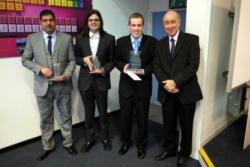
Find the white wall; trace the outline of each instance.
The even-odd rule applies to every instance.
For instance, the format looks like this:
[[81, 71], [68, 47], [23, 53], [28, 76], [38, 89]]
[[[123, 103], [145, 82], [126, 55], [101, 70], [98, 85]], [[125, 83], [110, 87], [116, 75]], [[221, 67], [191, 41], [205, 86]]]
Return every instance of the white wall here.
[[[22, 66], [20, 58], [2, 58], [0, 61], [0, 74], [1, 78], [0, 87], [0, 120], [1, 124], [0, 129], [0, 149], [35, 137], [40, 136], [39, 121], [39, 114], [35, 97], [33, 93], [33, 74]], [[109, 32], [117, 37], [128, 34], [128, 16], [133, 12], [138, 11], [145, 15], [146, 15], [148, 8], [148, 1], [142, 0], [136, 0], [132, 3], [128, 0], [110, 0], [109, 2], [100, 0], [93, 0], [93, 8], [99, 9], [103, 15], [104, 19], [105, 29]], [[75, 88], [72, 95], [72, 103], [73, 121], [75, 124], [84, 120], [84, 113], [80, 97], [76, 87], [77, 78], [79, 70], [77, 66], [74, 77], [74, 86]], [[112, 73], [112, 88], [109, 94], [109, 111], [111, 111], [119, 109], [118, 98], [118, 89], [119, 73], [115, 69]], [[145, 19], [146, 23], [147, 19]], [[56, 120], [55, 124], [57, 124]]]
[[[194, 129], [196, 126], [197, 135], [194, 142], [196, 147], [193, 149], [198, 150], [200, 146], [204, 145], [209, 141], [223, 129], [233, 120], [238, 116], [238, 111], [239, 107], [230, 107], [230, 105], [234, 105], [239, 102], [239, 92], [233, 92], [229, 97], [226, 91], [226, 79], [222, 75], [223, 72], [227, 70], [228, 66], [232, 29], [232, 21], [228, 16], [228, 11], [230, 10], [231, 2], [227, 0], [194, 0], [192, 1], [188, 1], [187, 12], [187, 17], [186, 28], [187, 32], [198, 34], [200, 36], [201, 58], [201, 65], [198, 73], [198, 77], [202, 87], [204, 98], [197, 109], [194, 124]], [[197, 157], [197, 153], [193, 156]]]

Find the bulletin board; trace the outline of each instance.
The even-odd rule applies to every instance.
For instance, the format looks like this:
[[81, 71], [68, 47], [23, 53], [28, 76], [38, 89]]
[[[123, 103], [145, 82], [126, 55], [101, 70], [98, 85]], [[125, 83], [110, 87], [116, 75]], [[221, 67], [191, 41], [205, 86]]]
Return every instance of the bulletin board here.
[[56, 14], [57, 28], [58, 31], [68, 33], [74, 35], [78, 31], [83, 28], [85, 18], [87, 14], [92, 8], [92, 0], [0, 0], [0, 58], [4, 58], [21, 56], [26, 44], [26, 39], [27, 35], [33, 33], [41, 31], [39, 20], [39, 15], [42, 10], [47, 9], [51, 10]]

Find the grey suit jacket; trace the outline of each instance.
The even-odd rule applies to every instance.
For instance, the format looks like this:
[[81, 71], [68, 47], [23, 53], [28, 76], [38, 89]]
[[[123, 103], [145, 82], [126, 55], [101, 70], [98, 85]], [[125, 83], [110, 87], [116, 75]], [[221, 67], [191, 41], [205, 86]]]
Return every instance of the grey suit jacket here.
[[73, 46], [71, 36], [67, 34], [59, 32], [56, 32], [56, 40], [53, 51], [52, 55], [50, 55], [45, 43], [42, 32], [38, 32], [30, 35], [28, 37], [25, 50], [22, 57], [22, 62], [24, 66], [34, 72], [34, 92], [36, 96], [42, 96], [46, 95], [48, 88], [49, 82], [50, 82], [47, 78], [40, 74], [41, 67], [48, 67], [52, 69], [52, 63], [61, 63], [64, 71], [63, 75], [70, 78], [66, 81], [60, 83], [63, 92], [68, 93], [72, 90], [72, 84], [71, 77], [74, 71], [76, 64]]

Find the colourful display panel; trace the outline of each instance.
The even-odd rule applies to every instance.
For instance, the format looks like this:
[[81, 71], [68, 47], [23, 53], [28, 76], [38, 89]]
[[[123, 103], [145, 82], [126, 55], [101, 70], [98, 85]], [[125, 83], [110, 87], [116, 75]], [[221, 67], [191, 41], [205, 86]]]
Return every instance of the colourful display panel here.
[[0, 54], [0, 58], [7, 57], [13, 57], [20, 56], [24, 48], [25, 39], [28, 34], [41, 31], [41, 28], [39, 22], [39, 15], [42, 10], [46, 9], [50, 9], [55, 13], [57, 20], [57, 30], [63, 32], [69, 33], [73, 35], [77, 33], [78, 30], [82, 29], [84, 24], [84, 20], [88, 11], [92, 8], [92, 0], [0, 0], [0, 40], [1, 44], [0, 47], [1, 51]]

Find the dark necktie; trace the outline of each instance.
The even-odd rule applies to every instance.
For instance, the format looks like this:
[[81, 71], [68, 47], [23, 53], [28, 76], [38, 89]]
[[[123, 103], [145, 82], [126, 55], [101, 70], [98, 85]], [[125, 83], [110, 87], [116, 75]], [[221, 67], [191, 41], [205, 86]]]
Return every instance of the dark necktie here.
[[171, 57], [174, 58], [175, 54], [175, 41], [172, 37], [170, 41], [171, 41], [171, 47], [170, 54], [171, 52]]
[[52, 36], [50, 34], [48, 37], [48, 44], [47, 48], [48, 46], [48, 50], [51, 56], [52, 53], [52, 41], [51, 40]]

